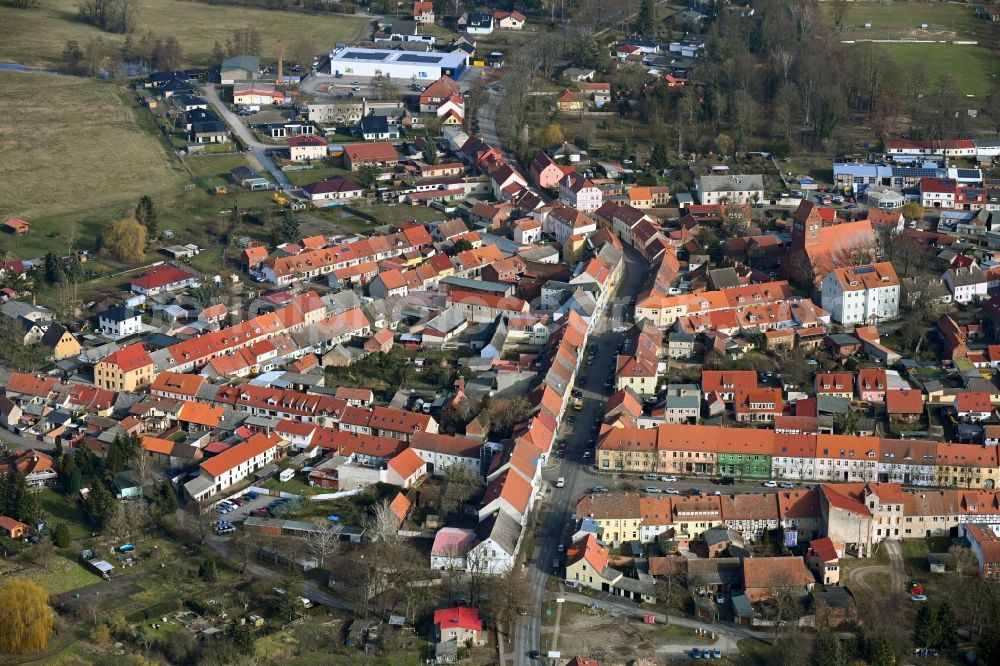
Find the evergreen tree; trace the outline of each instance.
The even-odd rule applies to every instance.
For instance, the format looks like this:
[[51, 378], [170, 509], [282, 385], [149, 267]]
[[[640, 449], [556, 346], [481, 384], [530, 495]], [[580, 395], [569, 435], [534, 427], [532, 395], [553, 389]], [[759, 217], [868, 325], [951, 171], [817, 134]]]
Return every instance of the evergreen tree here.
[[662, 143], [658, 142], [653, 146], [649, 160], [649, 166], [659, 171], [667, 167], [669, 163], [666, 149]]
[[102, 482], [96, 482], [90, 489], [87, 499], [84, 502], [84, 508], [87, 513], [93, 522], [99, 526], [103, 526], [116, 510], [118, 502], [105, 486]]
[[106, 464], [109, 474], [114, 475], [127, 469], [131, 461], [136, 454], [140, 445], [138, 438], [132, 435], [117, 435], [112, 442], [106, 458]]
[[648, 37], [655, 37], [656, 28], [655, 24], [656, 20], [656, 14], [653, 0], [642, 0], [637, 17], [635, 29], [638, 33]]
[[228, 635], [233, 644], [234, 649], [239, 653], [245, 655], [253, 655], [255, 651], [255, 645], [252, 626], [245, 624], [232, 623], [229, 628]]
[[933, 647], [937, 645], [939, 640], [939, 628], [937, 620], [937, 616], [930, 605], [924, 602], [921, 606], [916, 617], [913, 638], [915, 644], [919, 647]]
[[158, 225], [158, 214], [153, 201], [150, 196], [144, 195], [140, 199], [135, 211], [135, 217], [146, 229], [148, 238], [156, 237]]
[[74, 455], [76, 466], [79, 470], [83, 479], [89, 482], [98, 476], [102, 470], [101, 461], [97, 458], [95, 453], [87, 446], [80, 446]]
[[44, 262], [44, 280], [50, 284], [55, 284], [63, 280], [63, 273], [61, 263], [55, 253], [50, 251], [45, 255]]
[[285, 212], [281, 227], [281, 236], [284, 241], [289, 242], [299, 239], [300, 235], [300, 225], [299, 223], [290, 210]]
[[53, 540], [56, 546], [60, 548], [67, 548], [72, 542], [68, 526], [64, 523], [59, 523], [56, 527]]
[[954, 610], [950, 602], [944, 601], [938, 609], [937, 618], [938, 639], [935, 646], [946, 654], [949, 655], [953, 654], [957, 648], [957, 628]]
[[427, 142], [422, 152], [422, 158], [425, 163], [431, 165], [436, 165], [439, 161], [439, 155], [436, 144], [432, 140]]
[[78, 495], [83, 486], [82, 475], [79, 469], [75, 468], [72, 472], [68, 483], [68, 487], [71, 494], [74, 496]]
[[173, 490], [168, 481], [164, 479], [159, 485], [156, 490], [154, 501], [156, 512], [160, 517], [172, 514], [177, 511], [178, 507], [177, 499]]
[[840, 666], [841, 661], [839, 651], [838, 639], [831, 635], [826, 634], [818, 637], [815, 644], [815, 649], [813, 659], [814, 666]]
[[199, 577], [206, 581], [206, 582], [213, 583], [217, 581], [217, 565], [214, 558], [206, 558], [199, 567]]

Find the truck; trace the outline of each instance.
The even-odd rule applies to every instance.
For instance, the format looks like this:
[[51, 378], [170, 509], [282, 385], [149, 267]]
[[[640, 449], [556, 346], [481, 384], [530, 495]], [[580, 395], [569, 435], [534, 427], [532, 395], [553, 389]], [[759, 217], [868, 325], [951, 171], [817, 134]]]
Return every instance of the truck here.
[[563, 488], [565, 484], [565, 480], [564, 477], [559, 477], [556, 482], [556, 487], [559, 488]]

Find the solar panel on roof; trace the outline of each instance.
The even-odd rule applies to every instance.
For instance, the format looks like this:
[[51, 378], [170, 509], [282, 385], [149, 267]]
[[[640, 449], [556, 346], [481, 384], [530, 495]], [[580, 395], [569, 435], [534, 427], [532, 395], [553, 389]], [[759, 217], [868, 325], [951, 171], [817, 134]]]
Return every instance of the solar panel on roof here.
[[874, 272], [874, 268], [870, 266], [864, 266], [862, 267], [858, 267], [853, 270], [855, 274], [861, 275], [869, 273]]
[[346, 52], [339, 57], [344, 59], [365, 60], [372, 60], [381, 61], [386, 59], [391, 54], [387, 53], [382, 53], [375, 51], [353, 51], [349, 52]]
[[977, 169], [967, 169], [959, 168], [956, 172], [959, 177], [964, 178], [976, 178], [980, 175], [980, 171]]
[[435, 64], [440, 62], [442, 58], [441, 56], [428, 56], [412, 54], [404, 54], [397, 58], [396, 62], [406, 62], [426, 64]]

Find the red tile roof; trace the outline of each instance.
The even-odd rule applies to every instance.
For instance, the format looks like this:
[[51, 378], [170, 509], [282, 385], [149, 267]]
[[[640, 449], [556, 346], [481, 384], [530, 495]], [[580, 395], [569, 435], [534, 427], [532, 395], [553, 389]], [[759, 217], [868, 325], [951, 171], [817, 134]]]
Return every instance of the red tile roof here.
[[254, 435], [249, 439], [211, 458], [200, 465], [201, 469], [210, 476], [215, 478], [227, 471], [277, 446], [283, 441], [281, 437], [273, 433], [269, 435], [259, 433]]
[[135, 370], [153, 365], [154, 362], [141, 343], [135, 343], [121, 349], [105, 357], [101, 362], [116, 365], [125, 373], [131, 372]]
[[483, 624], [476, 609], [464, 607], [457, 607], [446, 609], [439, 609], [434, 612], [434, 623], [443, 629], [448, 628], [457, 628], [478, 631], [482, 630]]
[[147, 290], [160, 288], [168, 285], [177, 283], [194, 278], [195, 274], [182, 270], [170, 265], [164, 265], [156, 268], [131, 282], [131, 285]]

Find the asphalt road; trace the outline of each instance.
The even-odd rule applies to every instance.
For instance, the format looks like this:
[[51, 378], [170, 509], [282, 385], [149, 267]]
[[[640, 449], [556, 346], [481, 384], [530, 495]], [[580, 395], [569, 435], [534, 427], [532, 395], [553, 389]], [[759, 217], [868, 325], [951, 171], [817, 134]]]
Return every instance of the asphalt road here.
[[[542, 527], [535, 542], [534, 552], [527, 554], [527, 573], [533, 594], [530, 605], [534, 609], [542, 608], [548, 576], [553, 573], [552, 560], [558, 557], [558, 545], [564, 542], [576, 501], [585, 485], [593, 485], [592, 476], [585, 471], [592, 461], [583, 459], [583, 453], [590, 450], [587, 442], [593, 437], [591, 430], [594, 423], [603, 419], [607, 397], [603, 383], [613, 371], [621, 334], [611, 330], [621, 322], [610, 321], [603, 312], [592, 323], [588, 344], [597, 344], [597, 353], [593, 364], [588, 368], [581, 359], [579, 375], [587, 375], [587, 382], [582, 386], [584, 407], [581, 411], [567, 411], [577, 417], [575, 423], [564, 422], [558, 436], [567, 438], [566, 458], [556, 461], [543, 472], [543, 479], [552, 482], [551, 490], [538, 506]], [[515, 625], [514, 660], [518, 666], [537, 663], [529, 654], [544, 653], [540, 635], [540, 612], [519, 617]], [[637, 295], [647, 274], [647, 264], [634, 252], [627, 248], [625, 272], [613, 303], [619, 304]], [[559, 477], [565, 478], [565, 488], [555, 489], [554, 480]]]
[[244, 123], [242, 118], [231, 111], [228, 106], [219, 98], [215, 84], [207, 84], [204, 88], [206, 98], [233, 133], [241, 139], [255, 158], [271, 175], [283, 190], [289, 191], [295, 189], [292, 183], [270, 157], [267, 150], [274, 150], [275, 147], [259, 142], [254, 136], [252, 132]]

